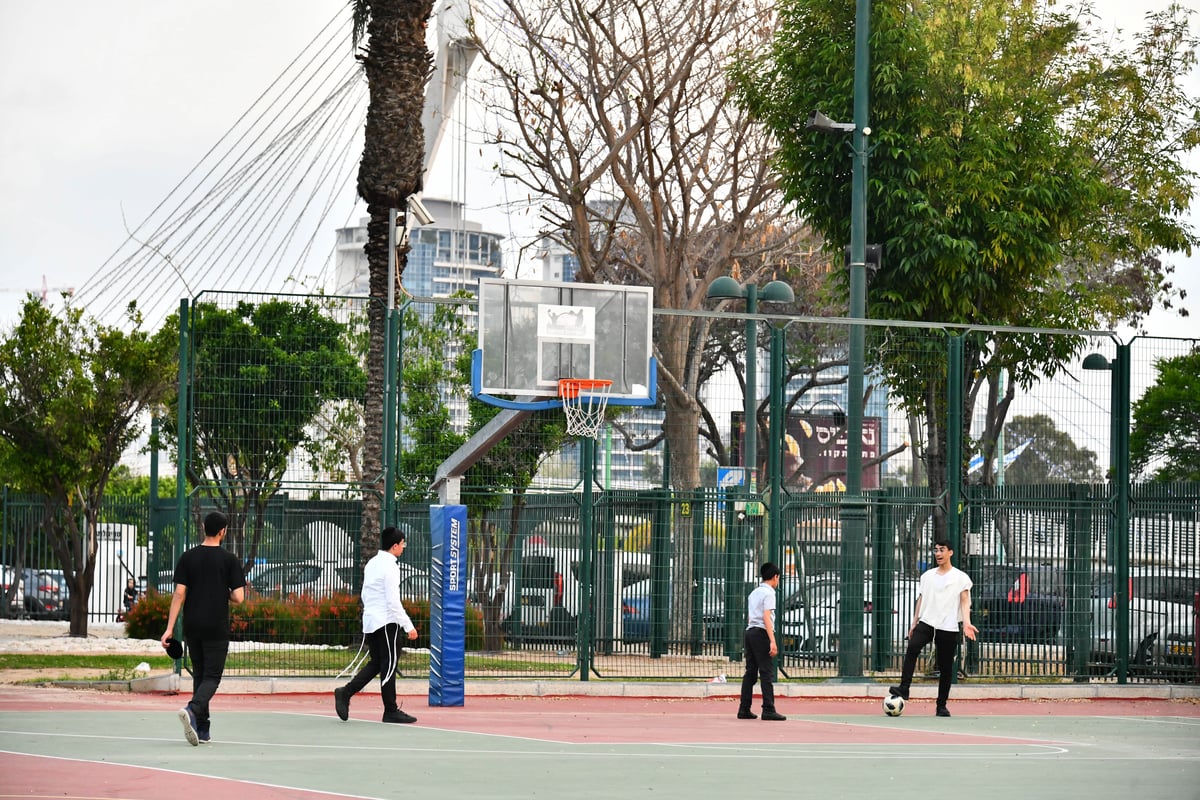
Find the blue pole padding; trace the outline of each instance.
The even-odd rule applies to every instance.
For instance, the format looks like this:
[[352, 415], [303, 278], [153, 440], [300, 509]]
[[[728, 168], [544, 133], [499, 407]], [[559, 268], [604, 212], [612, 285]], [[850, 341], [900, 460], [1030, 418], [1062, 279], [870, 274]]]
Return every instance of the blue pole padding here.
[[466, 576], [467, 518], [466, 507], [462, 505], [430, 505], [430, 527], [432, 543], [430, 614], [430, 645], [429, 706], [463, 706], [465, 701], [465, 648]]

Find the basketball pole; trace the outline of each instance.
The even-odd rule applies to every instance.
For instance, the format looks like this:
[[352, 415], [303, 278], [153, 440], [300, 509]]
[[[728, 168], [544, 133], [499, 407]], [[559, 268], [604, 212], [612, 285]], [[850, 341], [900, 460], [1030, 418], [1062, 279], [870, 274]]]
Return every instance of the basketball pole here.
[[582, 682], [589, 680], [591, 668], [591, 631], [594, 602], [594, 588], [592, 583], [593, 563], [593, 519], [594, 499], [593, 495], [594, 473], [595, 439], [583, 434], [579, 438], [582, 490], [580, 516], [580, 539], [582, 579], [581, 584], [584, 596], [581, 601], [577, 630], [578, 663]]

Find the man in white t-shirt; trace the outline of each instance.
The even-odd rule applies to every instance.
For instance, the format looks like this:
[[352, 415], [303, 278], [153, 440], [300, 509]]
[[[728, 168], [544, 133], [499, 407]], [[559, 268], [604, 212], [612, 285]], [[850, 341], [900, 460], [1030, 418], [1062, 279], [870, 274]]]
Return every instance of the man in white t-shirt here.
[[952, 565], [953, 549], [947, 540], [938, 540], [934, 546], [935, 568], [928, 570], [921, 575], [912, 625], [909, 631], [909, 642], [904, 659], [900, 685], [890, 687], [890, 693], [908, 700], [910, 687], [917, 660], [923, 648], [932, 641], [935, 645], [939, 677], [936, 716], [951, 717], [947, 705], [954, 669], [954, 657], [959, 641], [959, 622], [967, 639], [976, 640], [977, 629], [970, 621], [970, 590], [973, 584], [969, 576]]

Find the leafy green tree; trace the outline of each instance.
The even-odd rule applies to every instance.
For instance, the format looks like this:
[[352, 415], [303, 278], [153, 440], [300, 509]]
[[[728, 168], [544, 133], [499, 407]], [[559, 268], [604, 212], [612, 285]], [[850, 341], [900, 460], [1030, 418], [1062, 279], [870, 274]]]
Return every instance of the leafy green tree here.
[[[458, 306], [436, 303], [426, 318], [413, 306], [406, 308], [401, 342], [400, 417], [400, 445], [398, 479], [405, 485], [397, 487], [402, 501], [424, 502], [439, 466], [465, 441], [465, 436], [456, 432], [451, 411], [467, 401], [469, 381], [462, 380], [462, 368], [455, 362], [470, 358], [470, 345], [464, 319]], [[458, 354], [456, 359], [447, 354]]]
[[228, 310], [213, 303], [196, 303], [192, 323], [193, 360], [188, 419], [192, 453], [185, 466], [192, 488], [213, 501], [231, 517], [227, 541], [248, 566], [253, 564], [264, 529], [267, 505], [282, 485], [293, 453], [312, 432], [311, 423], [328, 401], [362, 400], [367, 379], [346, 338], [346, 326], [329, 317], [315, 301], [271, 299], [257, 304], [241, 300]]
[[1091, 483], [1103, 480], [1096, 453], [1088, 449], [1077, 446], [1070, 436], [1058, 429], [1051, 417], [1043, 414], [1028, 416], [1016, 416], [1005, 427], [1005, 447], [1010, 451], [1028, 440], [1028, 445], [1005, 471], [1005, 481], [1012, 484], [1034, 485], [1052, 483]]
[[1158, 379], [1134, 405], [1132, 430], [1130, 442], [1131, 466], [1137, 475], [1150, 471], [1155, 481], [1200, 481], [1200, 349], [1193, 349], [1189, 354], [1159, 360], [1156, 366]]
[[[484, 623], [484, 644], [486, 651], [502, 650], [501, 616], [513, 571], [528, 490], [541, 465], [567, 441], [564, 416], [560, 409], [534, 411], [486, 453], [466, 472], [463, 482], [464, 501], [467, 505], [470, 522], [472, 593], [481, 609]], [[502, 410], [473, 398], [470, 402], [471, 430], [476, 431]], [[499, 507], [504, 498], [510, 498], [509, 517], [503, 525], [488, 520], [486, 512]]]
[[[1183, 81], [1195, 63], [1195, 42], [1188, 32], [1187, 13], [1177, 5], [1148, 18], [1148, 27], [1131, 52], [1117, 50], [1103, 34], [1088, 26], [1091, 16], [1039, 2], [953, 0], [916, 5], [902, 0], [874, 0], [871, 10], [868, 214], [868, 241], [883, 243], [884, 260], [868, 291], [868, 314], [871, 318], [1088, 330], [1112, 320], [1133, 320], [1174, 294], [1161, 253], [1188, 251], [1198, 240], [1180, 213], [1191, 201], [1195, 176], [1184, 160], [1200, 139], [1196, 99], [1186, 94]], [[853, 118], [854, 4], [836, 0], [793, 0], [780, 8], [780, 26], [770, 52], [746, 56], [733, 71], [742, 102], [774, 133], [780, 145], [777, 164], [787, 197], [836, 254], [850, 241], [851, 167], [846, 138], [804, 129], [813, 109], [842, 120]], [[1076, 337], [1008, 334], [994, 337], [972, 334], [965, 337], [967, 387], [963, 420], [972, 420], [977, 396], [985, 402], [988, 460], [1015, 390], [1052, 376], [1081, 345]], [[943, 496], [947, 470], [966, 467], [946, 464], [945, 370], [917, 372], [911, 363], [944, 363], [945, 340], [888, 329], [886, 342], [867, 347], [889, 387], [928, 428], [927, 467], [933, 496]]]
[[[111, 473], [108, 484], [108, 492], [116, 495], [149, 499], [150, 485], [150, 479], [148, 475], [134, 474], [130, 468], [123, 464], [118, 464]], [[160, 476], [158, 480], [158, 498], [171, 499], [176, 498], [176, 487], [175, 476]]]
[[142, 433], [142, 413], [163, 403], [175, 385], [178, 334], [170, 323], [153, 335], [140, 329], [141, 319], [131, 306], [129, 313], [131, 329], [128, 333], [85, 319], [81, 310], [70, 306], [60, 315], [32, 295], [25, 302], [18, 325], [0, 342], [0, 467], [20, 490], [41, 494], [45, 499], [44, 528], [70, 589], [70, 633], [75, 636], [87, 635], [88, 603], [96, 569], [97, 527], [109, 479], [126, 448]]

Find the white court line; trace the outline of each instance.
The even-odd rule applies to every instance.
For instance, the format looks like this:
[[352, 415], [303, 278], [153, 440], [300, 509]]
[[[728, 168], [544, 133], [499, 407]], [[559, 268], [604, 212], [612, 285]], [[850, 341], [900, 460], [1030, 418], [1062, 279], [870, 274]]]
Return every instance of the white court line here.
[[209, 773], [194, 772], [108, 760], [85, 759], [46, 755], [0, 749], [0, 754], [7, 754], [62, 761], [79, 764], [91, 764], [128, 767], [173, 775], [202, 778], [243, 784], [287, 791], [301, 792], [338, 798], [353, 798], [353, 800], [389, 800], [385, 797], [349, 794], [344, 792], [334, 792], [244, 779], [213, 775]]
[[[465, 756], [528, 757], [539, 758], [557, 756], [588, 758], [645, 759], [677, 758], [682, 759], [757, 759], [808, 760], [816, 758], [834, 758], [872, 756], [903, 758], [945, 758], [934, 754], [926, 756], [909, 752], [892, 754], [880, 751], [897, 744], [855, 745], [845, 750], [830, 750], [811, 743], [796, 743], [783, 746], [805, 748], [794, 753], [781, 749], [778, 743], [771, 744], [777, 749], [763, 753], [764, 743], [748, 743], [741, 745], [630, 743], [590, 743], [586, 745], [552, 742], [565, 749], [547, 750], [507, 750], [449, 747], [417, 747], [394, 743], [380, 746], [354, 744], [342, 745], [223, 739], [218, 743], [204, 746], [210, 748], [231, 745], [285, 749], [371, 751], [461, 755]], [[152, 742], [175, 741], [175, 737], [123, 737], [93, 734], [51, 733], [32, 731], [0, 731], [0, 733], [34, 737], [115, 741], [147, 741]], [[1065, 748], [1028, 743], [1023, 745], [1032, 752], [998, 755], [981, 753], [975, 757], [1005, 760], [1009, 758], [1028, 758], [1035, 755], [1055, 755], [1071, 752]], [[695, 753], [625, 752], [608, 751], [596, 752], [581, 751], [582, 747], [599, 748], [646, 747], [673, 750], [685, 749], [700, 751]], [[938, 745], [914, 744], [901, 747], [910, 748], [1012, 748], [1012, 744], [960, 744]], [[95, 763], [128, 763], [112, 761], [103, 761]], [[0, 750], [31, 755], [35, 753]], [[464, 733], [451, 730], [446, 733]]]
[[1096, 719], [1104, 719], [1113, 721], [1173, 724], [1182, 725], [1188, 727], [1193, 727], [1200, 726], [1200, 718], [1176, 716], [1158, 717], [1126, 717], [1104, 716], [1097, 716]]

